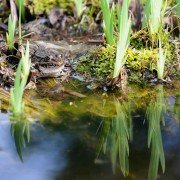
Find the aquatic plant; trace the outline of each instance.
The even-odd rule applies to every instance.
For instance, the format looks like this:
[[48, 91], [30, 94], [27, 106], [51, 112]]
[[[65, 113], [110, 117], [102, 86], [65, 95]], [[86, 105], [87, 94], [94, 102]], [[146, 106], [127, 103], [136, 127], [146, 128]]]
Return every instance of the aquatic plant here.
[[23, 44], [22, 43], [22, 34], [21, 21], [23, 17], [23, 20], [25, 16], [24, 12], [25, 14], [24, 6], [25, 0], [17, 0], [18, 4], [19, 12], [19, 18], [18, 22], [19, 26], [18, 28], [19, 38], [19, 45]]
[[21, 150], [22, 152], [22, 147], [25, 147], [27, 143], [28, 143], [30, 139], [29, 124], [24, 115], [24, 109], [23, 96], [24, 90], [26, 85], [30, 70], [29, 51], [29, 42], [27, 42], [26, 47], [25, 54], [23, 51], [22, 53], [22, 57], [20, 61], [16, 72], [15, 79], [14, 87], [11, 89], [10, 94], [10, 108], [11, 114], [10, 119], [12, 124], [11, 127], [11, 131], [13, 138], [14, 136], [16, 148], [18, 153], [21, 160], [23, 160]]
[[24, 21], [25, 17], [25, 5], [24, 7], [25, 3], [26, 0], [16, 0], [17, 2], [18, 7], [19, 11], [20, 18], [21, 17]]
[[77, 16], [79, 19], [81, 15], [85, 8], [85, 6], [83, 2], [83, 0], [73, 0], [75, 4], [76, 9], [75, 7], [76, 10]]
[[166, 58], [166, 51], [164, 52], [163, 48], [162, 50], [161, 40], [159, 40], [159, 50], [157, 64], [157, 69], [158, 77], [159, 79], [163, 79], [164, 71], [165, 64]]
[[15, 19], [13, 19], [12, 15], [9, 15], [8, 24], [8, 32], [6, 33], [7, 45], [9, 50], [12, 51], [14, 47], [14, 40], [16, 25], [16, 23]]
[[16, 72], [14, 86], [11, 90], [10, 95], [10, 108], [12, 113], [16, 115], [19, 115], [23, 113], [24, 107], [23, 100], [23, 95], [24, 89], [26, 85], [30, 70], [29, 50], [29, 42], [27, 42], [26, 47], [25, 54], [23, 51], [22, 53], [22, 57], [20, 61]]
[[110, 9], [109, 1], [107, 0], [101, 0], [101, 7], [103, 15], [103, 27], [107, 43], [110, 45], [114, 45], [115, 44], [114, 29], [114, 3]]
[[145, 5], [144, 12], [144, 17], [142, 23], [143, 28], [147, 26], [151, 35], [152, 38], [154, 36], [152, 35], [157, 35], [162, 29], [163, 19], [165, 12], [165, 11], [167, 7], [167, 0], [157, 0], [159, 1], [151, 0], [147, 0]]
[[149, 168], [148, 179], [151, 180], [156, 180], [158, 171], [159, 163], [160, 162], [162, 169], [162, 170], [164, 174], [165, 168], [165, 158], [164, 154], [162, 138], [160, 124], [163, 123], [164, 125], [164, 119], [163, 114], [164, 114], [166, 109], [165, 108], [164, 100], [163, 87], [161, 86], [159, 86], [157, 95], [156, 100], [151, 102], [148, 107], [147, 110], [148, 131], [148, 145], [149, 149], [151, 146], [151, 158]]
[[128, 48], [130, 39], [131, 24], [131, 20], [128, 14], [129, 7], [130, 1], [131, 0], [124, 0], [123, 3], [121, 10], [120, 12], [120, 8], [117, 8], [118, 20], [118, 30], [119, 35], [118, 37], [119, 39], [117, 43], [116, 59], [114, 67], [114, 72], [113, 76], [114, 78], [118, 76], [119, 76], [120, 71], [125, 62], [127, 57], [126, 56], [126, 52]]

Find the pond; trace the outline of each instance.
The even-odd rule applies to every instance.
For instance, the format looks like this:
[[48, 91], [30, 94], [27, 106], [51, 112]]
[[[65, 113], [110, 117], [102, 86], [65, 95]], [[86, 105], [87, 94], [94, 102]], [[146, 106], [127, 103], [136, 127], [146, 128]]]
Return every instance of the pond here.
[[[180, 164], [180, 146], [179, 109], [180, 97], [177, 89], [171, 89], [160, 86], [147, 89], [131, 87], [127, 96], [124, 101], [115, 94], [98, 91], [81, 90], [88, 97], [83, 98], [70, 95], [65, 95], [59, 99], [52, 97], [48, 94], [43, 95], [32, 91], [25, 95], [26, 103], [27, 120], [12, 122], [8, 108], [8, 103], [3, 91], [1, 92], [0, 135], [0, 173], [4, 180], [31, 180], [86, 179], [135, 179], [139, 180], [144, 179], [180, 179], [180, 174], [179, 170]], [[25, 127], [30, 131], [30, 139], [29, 143], [24, 143], [24, 135], [21, 130]], [[79, 89], [80, 85], [75, 87]]]

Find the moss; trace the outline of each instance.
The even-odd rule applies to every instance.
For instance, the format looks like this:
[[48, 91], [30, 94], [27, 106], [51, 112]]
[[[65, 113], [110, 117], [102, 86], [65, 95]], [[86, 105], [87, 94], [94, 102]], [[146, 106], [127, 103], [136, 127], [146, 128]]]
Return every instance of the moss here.
[[44, 12], [48, 13], [51, 9], [56, 8], [60, 8], [65, 9], [69, 8], [72, 9], [69, 7], [73, 7], [73, 2], [70, 0], [44, 0], [38, 1], [40, 0], [34, 0], [33, 2], [35, 6], [34, 5], [34, 9], [35, 13], [40, 14], [38, 13]]
[[114, 67], [115, 53], [115, 49], [117, 49], [113, 46], [109, 46], [109, 44], [106, 48], [104, 47], [100, 47], [91, 51], [86, 55], [82, 57], [79, 59], [79, 63], [77, 67], [77, 71], [81, 74], [85, 72], [88, 77], [95, 77], [99, 79], [110, 78], [112, 77]]
[[[40, 14], [38, 13], [44, 12], [49, 13], [50, 10], [54, 8], [60, 8], [64, 10], [67, 14], [73, 14], [73, 10], [75, 6], [73, 0], [35, 0], [33, 1], [34, 5], [34, 9], [35, 13]], [[99, 0], [86, 0], [87, 8], [90, 7], [88, 10], [88, 11], [86, 14], [88, 13], [91, 16], [93, 16], [96, 10], [97, 12], [97, 9], [99, 13], [100, 8], [100, 4]]]
[[[146, 81], [146, 80], [155, 78], [157, 75], [157, 65], [158, 53], [158, 49], [157, 47], [153, 48], [146, 45], [145, 40], [147, 43], [148, 39], [148, 36], [143, 36], [146, 38], [141, 38], [140, 33], [139, 34], [136, 38], [135, 35], [132, 39], [131, 44], [127, 51], [127, 59], [125, 65], [129, 78], [129, 81], [136, 82], [141, 82]], [[114, 64], [116, 55], [116, 47], [114, 46], [109, 46], [105, 47], [100, 47], [95, 49], [79, 59], [79, 63], [77, 67], [77, 71], [81, 74], [86, 74], [86, 76], [101, 79], [108, 79], [113, 77]], [[168, 75], [172, 73], [172, 62], [174, 59], [174, 47], [172, 43], [169, 43], [167, 35], [164, 35], [163, 45], [167, 50], [167, 57], [165, 71], [165, 75], [168, 74]]]
[[134, 48], [139, 49], [150, 47], [152, 44], [151, 39], [148, 32], [144, 30], [141, 30], [133, 34], [133, 36], [131, 38], [130, 46]]

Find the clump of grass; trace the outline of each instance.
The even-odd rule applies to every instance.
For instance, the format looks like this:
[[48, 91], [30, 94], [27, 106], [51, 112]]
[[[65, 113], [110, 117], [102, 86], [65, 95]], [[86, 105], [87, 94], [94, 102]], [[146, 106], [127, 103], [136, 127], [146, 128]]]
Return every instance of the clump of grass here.
[[10, 108], [11, 114], [10, 119], [12, 124], [11, 127], [11, 131], [13, 138], [14, 136], [17, 152], [21, 160], [23, 161], [22, 152], [22, 148], [26, 146], [30, 139], [29, 123], [27, 121], [24, 115], [24, 108], [23, 95], [24, 91], [27, 81], [29, 74], [30, 69], [29, 52], [29, 42], [27, 42], [25, 53], [23, 51], [22, 53], [22, 57], [20, 61], [16, 72], [15, 79], [14, 87], [11, 89], [10, 96]]
[[175, 0], [177, 5], [176, 6], [176, 13], [179, 18], [180, 16], [180, 0]]
[[25, 17], [25, 13], [24, 6], [25, 0], [17, 0], [19, 11], [19, 20], [18, 21], [19, 25], [18, 29], [19, 33], [18, 31], [19, 35], [19, 45], [23, 44], [22, 43], [22, 32], [21, 23], [22, 19], [26, 18]]
[[123, 3], [121, 10], [119, 9], [121, 8], [117, 8], [118, 19], [118, 23], [119, 39], [117, 43], [116, 59], [114, 69], [114, 73], [113, 77], [115, 78], [115, 77], [119, 76], [120, 71], [125, 62], [127, 57], [126, 56], [126, 52], [128, 48], [130, 40], [131, 24], [131, 19], [128, 14], [129, 7], [130, 1], [128, 0], [124, 0]]
[[147, 0], [146, 3], [144, 11], [144, 15], [143, 22], [142, 24], [143, 28], [147, 26], [149, 28], [149, 32], [150, 32], [152, 38], [155, 34], [156, 35], [162, 31], [163, 22], [163, 18], [165, 13], [165, 11], [167, 7], [167, 0], [157, 0], [159, 1], [153, 0]]
[[29, 52], [29, 42], [27, 42], [25, 53], [23, 51], [22, 53], [22, 57], [20, 61], [16, 72], [15, 79], [14, 87], [11, 89], [10, 96], [10, 106], [11, 111], [14, 115], [18, 115], [22, 114], [24, 110], [23, 97], [24, 88], [25, 88], [29, 74], [30, 69]]
[[109, 1], [107, 0], [101, 0], [101, 7], [103, 15], [103, 27], [107, 43], [110, 45], [114, 45], [115, 44], [114, 29], [114, 3], [110, 9]]
[[7, 45], [9, 50], [12, 51], [14, 48], [14, 39], [16, 26], [16, 22], [15, 19], [13, 19], [12, 15], [9, 15], [8, 24], [8, 32], [6, 33]]
[[157, 67], [158, 77], [159, 79], [163, 79], [164, 71], [165, 64], [166, 58], [166, 50], [164, 53], [164, 51], [161, 44], [161, 40], [159, 40], [159, 50], [158, 54]]
[[19, 15], [21, 15], [21, 17], [24, 21], [25, 17], [25, 6], [24, 5], [26, 0], [17, 0], [17, 4], [19, 9]]

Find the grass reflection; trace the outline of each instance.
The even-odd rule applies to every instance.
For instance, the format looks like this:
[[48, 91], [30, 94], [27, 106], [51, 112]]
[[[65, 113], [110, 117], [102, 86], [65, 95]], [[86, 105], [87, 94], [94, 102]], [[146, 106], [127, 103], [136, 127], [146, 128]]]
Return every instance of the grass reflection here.
[[23, 147], [24, 149], [29, 142], [30, 140], [30, 132], [29, 123], [27, 119], [21, 115], [22, 116], [17, 116], [11, 115], [10, 119], [11, 125], [11, 133], [14, 138], [14, 140], [17, 152], [22, 162], [23, 160], [22, 151]]
[[130, 112], [131, 112], [129, 103], [125, 102], [120, 103], [118, 100], [115, 100], [114, 103], [116, 111], [116, 115], [109, 120], [104, 120], [101, 125], [101, 136], [100, 140], [101, 144], [101, 148], [105, 154], [107, 150], [108, 152], [109, 150], [112, 164], [112, 169], [115, 174], [116, 167], [118, 163], [124, 176], [127, 176], [129, 172], [129, 158], [128, 160], [129, 154], [129, 142], [132, 138], [132, 124]]
[[178, 124], [180, 124], [180, 95], [177, 95], [176, 98], [173, 111], [174, 115], [175, 118]]
[[149, 180], [153, 180], [157, 179], [158, 170], [159, 164], [160, 163], [162, 168], [163, 174], [165, 171], [165, 159], [163, 147], [162, 137], [161, 132], [161, 127], [160, 129], [161, 123], [164, 124], [164, 114], [166, 110], [165, 107], [164, 98], [163, 87], [161, 86], [159, 86], [157, 95], [156, 100], [151, 102], [148, 107], [147, 110], [148, 130], [148, 145], [149, 149], [151, 146], [151, 156], [149, 168], [148, 178]]

